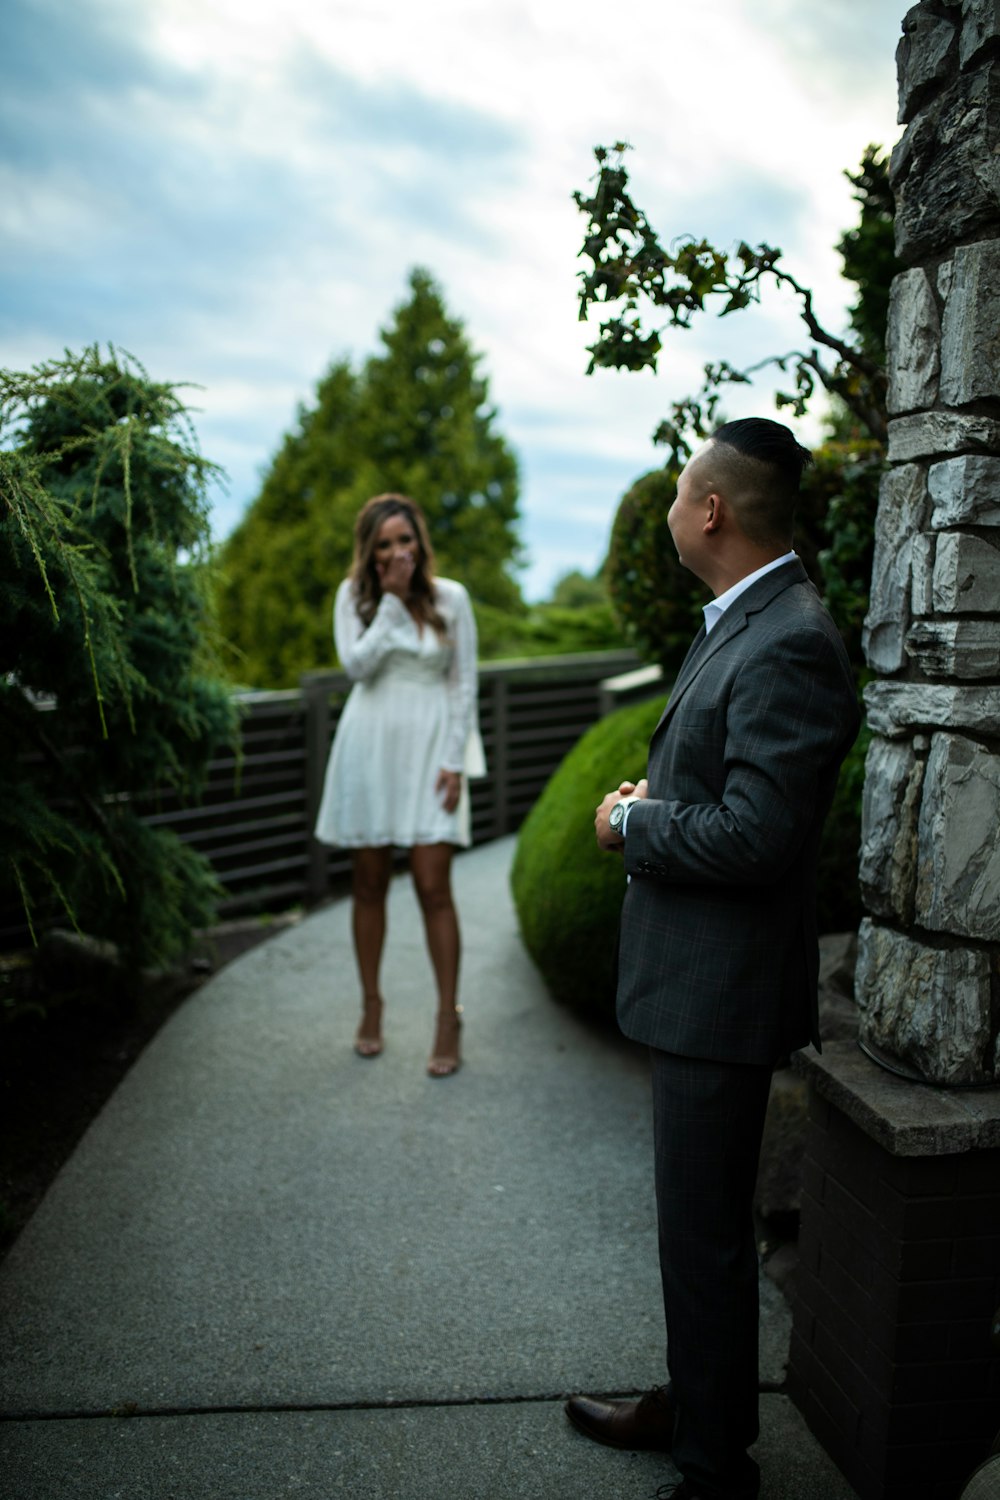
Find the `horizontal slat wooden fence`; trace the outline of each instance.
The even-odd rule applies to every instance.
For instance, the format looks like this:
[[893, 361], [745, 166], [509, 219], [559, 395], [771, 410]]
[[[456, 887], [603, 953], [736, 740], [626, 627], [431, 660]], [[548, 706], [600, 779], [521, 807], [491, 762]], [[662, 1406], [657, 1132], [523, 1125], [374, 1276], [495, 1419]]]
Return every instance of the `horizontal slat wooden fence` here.
[[[204, 794], [196, 804], [181, 804], [173, 794], [152, 792], [139, 808], [148, 823], [170, 828], [209, 859], [225, 891], [220, 918], [275, 910], [320, 899], [349, 866], [349, 855], [320, 846], [311, 836], [329, 747], [350, 684], [342, 672], [304, 674], [299, 690], [238, 694], [241, 716], [240, 753], [225, 752], [212, 761]], [[624, 651], [487, 663], [480, 667], [480, 717], [489, 774], [471, 785], [473, 840], [478, 844], [517, 829], [553, 771], [584, 731], [608, 710], [607, 680], [636, 667], [636, 654]], [[8, 947], [26, 939], [15, 912], [0, 918], [0, 943]]]

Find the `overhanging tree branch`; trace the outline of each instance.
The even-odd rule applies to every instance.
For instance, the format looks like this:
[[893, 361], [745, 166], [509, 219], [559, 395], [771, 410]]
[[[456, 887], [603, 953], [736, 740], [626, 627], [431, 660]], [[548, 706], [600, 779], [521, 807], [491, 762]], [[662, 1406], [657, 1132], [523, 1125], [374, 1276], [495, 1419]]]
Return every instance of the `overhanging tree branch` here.
[[[812, 291], [779, 264], [782, 250], [763, 243], [754, 247], [742, 241], [730, 255], [702, 239], [680, 238], [665, 250], [643, 211], [631, 200], [623, 161], [628, 145], [594, 149], [599, 168], [592, 197], [576, 192], [573, 200], [589, 219], [581, 254], [590, 260], [592, 269], [581, 271], [580, 318], [585, 321], [593, 307], [620, 304], [620, 310], [600, 323], [598, 337], [590, 347], [588, 374], [601, 367], [656, 370], [666, 327], [690, 328], [695, 314], [721, 302], [719, 317], [741, 310], [759, 300], [766, 280], [798, 297], [802, 320], [813, 347], [767, 358], [741, 371], [726, 362], [705, 365], [703, 386], [697, 394], [673, 405], [672, 416], [657, 429], [656, 440], [672, 444], [675, 459], [684, 459], [691, 451], [690, 437], [703, 438], [717, 408], [720, 390], [727, 384], [748, 382], [755, 372], [769, 365], [794, 374], [794, 388], [776, 393], [776, 404], [801, 415], [818, 385], [841, 399], [863, 429], [881, 443], [886, 439], [886, 384], [884, 368], [866, 349], [828, 331], [817, 318]], [[641, 304], [667, 313], [666, 323], [646, 328], [639, 311]], [[877, 153], [870, 147], [863, 166], [878, 169]], [[821, 356], [825, 349], [836, 358], [833, 364]]]

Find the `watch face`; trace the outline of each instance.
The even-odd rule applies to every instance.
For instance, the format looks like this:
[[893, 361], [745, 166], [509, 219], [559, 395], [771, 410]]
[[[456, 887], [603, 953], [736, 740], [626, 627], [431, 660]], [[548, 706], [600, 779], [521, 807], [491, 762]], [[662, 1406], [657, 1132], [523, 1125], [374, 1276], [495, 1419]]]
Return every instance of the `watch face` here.
[[616, 832], [620, 831], [621, 826], [624, 820], [625, 804], [620, 801], [612, 809], [609, 816], [609, 824], [612, 830]]

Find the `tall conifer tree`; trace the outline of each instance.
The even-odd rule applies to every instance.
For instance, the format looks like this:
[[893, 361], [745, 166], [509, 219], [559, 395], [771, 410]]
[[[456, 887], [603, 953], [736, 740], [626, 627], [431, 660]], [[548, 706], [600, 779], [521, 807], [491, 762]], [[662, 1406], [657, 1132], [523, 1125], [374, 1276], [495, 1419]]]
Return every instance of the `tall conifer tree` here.
[[459, 320], [448, 316], [440, 291], [428, 273], [418, 269], [411, 273], [408, 297], [381, 336], [383, 348], [355, 375], [345, 361], [336, 363], [318, 385], [314, 406], [300, 409], [296, 428], [286, 436], [256, 499], [224, 547], [220, 615], [223, 629], [234, 648], [234, 676], [256, 687], [292, 686], [301, 671], [331, 663], [330, 613], [333, 591], [351, 563], [354, 517], [369, 495], [390, 490], [411, 495], [426, 512], [440, 572], [462, 580], [478, 604], [515, 611], [523, 607], [511, 570], [517, 556], [518, 482], [514, 455], [495, 429], [496, 414], [488, 400], [488, 386]]

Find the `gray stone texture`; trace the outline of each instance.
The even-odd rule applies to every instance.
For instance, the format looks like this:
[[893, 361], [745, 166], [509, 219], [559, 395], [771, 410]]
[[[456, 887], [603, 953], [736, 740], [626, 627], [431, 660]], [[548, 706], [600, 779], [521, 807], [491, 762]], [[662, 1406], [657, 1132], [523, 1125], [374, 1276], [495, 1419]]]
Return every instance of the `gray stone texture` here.
[[949, 406], [962, 406], [979, 399], [995, 397], [1000, 388], [1000, 243], [992, 239], [957, 248], [953, 258], [953, 271], [941, 325], [940, 399]]
[[940, 367], [940, 322], [936, 300], [926, 273], [919, 267], [895, 276], [891, 289], [887, 336], [887, 365], [892, 374], [888, 400], [890, 413], [896, 414], [924, 409], [933, 405], [937, 398]]
[[895, 1157], [918, 1157], [955, 1154], [1000, 1147], [1000, 1091], [995, 1088], [960, 1090], [916, 1085], [879, 1068], [854, 1044], [843, 1042], [825, 1044], [821, 1055], [810, 1048], [796, 1054], [792, 1061], [819, 1093]]
[[902, 20], [903, 35], [897, 47], [896, 58], [899, 93], [898, 123], [907, 123], [913, 116], [921, 100], [926, 98], [929, 90], [943, 82], [953, 70], [951, 56], [956, 40], [957, 28], [954, 22], [936, 17], [919, 5], [912, 8]]
[[990, 1082], [994, 1079], [990, 1005], [990, 962], [987, 953], [967, 948], [936, 948], [866, 919], [860, 928], [856, 989], [860, 1015], [860, 1039], [879, 1053], [887, 1053], [918, 1072], [929, 1081], [946, 1086]]
[[895, 236], [897, 257], [908, 267], [951, 248], [953, 244], [990, 233], [995, 225], [1000, 199], [1000, 64], [993, 58], [979, 69], [938, 85], [935, 95], [925, 100], [920, 92], [909, 95], [909, 105], [915, 110], [910, 125], [892, 155], [890, 179], [896, 198]]
[[932, 503], [931, 526], [938, 529], [962, 525], [1000, 526], [1000, 458], [977, 455], [964, 455], [931, 465], [928, 476], [928, 488]]
[[[865, 907], [855, 974], [859, 1048], [846, 1039], [797, 1056], [825, 1150], [843, 1160], [845, 1115], [893, 1156], [946, 1157], [1000, 1147], [1000, 579], [1000, 464], [1000, 0], [924, 0], [906, 14], [899, 50], [899, 120], [909, 126], [892, 155], [896, 250], [903, 269], [893, 283], [887, 332], [889, 473], [880, 492], [864, 652], [877, 679], [865, 691], [871, 741], [866, 764], [859, 876]], [[873, 1399], [866, 1329], [848, 1320], [845, 1341], [838, 1336], [849, 1297], [811, 1297], [815, 1273], [803, 1257], [797, 1291], [812, 1327], [797, 1332], [809, 1361], [792, 1358], [792, 1391], [805, 1407], [823, 1391], [823, 1421], [843, 1401], [853, 1420], [867, 1422]], [[863, 1465], [835, 1432], [831, 1448], [864, 1495], [946, 1491], [928, 1471], [927, 1448], [918, 1474], [909, 1448], [934, 1437], [926, 1425], [963, 1382], [949, 1373], [904, 1434], [896, 1420], [910, 1399], [892, 1372], [880, 1401], [885, 1422], [865, 1429]], [[873, 1181], [924, 1198], [932, 1181], [955, 1194], [954, 1221], [980, 1224], [982, 1181], [934, 1162], [896, 1168], [869, 1152]], [[921, 1280], [931, 1320], [951, 1297], [963, 1252], [942, 1246], [940, 1279], [929, 1258], [906, 1257], [905, 1282]], [[866, 1275], [858, 1307], [885, 1317], [909, 1360], [917, 1301], [875, 1289]], [[825, 1179], [811, 1160], [806, 1168], [825, 1189], [824, 1206], [806, 1194], [802, 1216], [823, 1256], [842, 1230]], [[878, 1222], [883, 1201], [876, 1192], [869, 1206]], [[993, 1159], [976, 1164], [988, 1177]]]
[[927, 675], [932, 677], [945, 676], [962, 680], [995, 679], [998, 674], [998, 633], [996, 620], [956, 619], [940, 621], [917, 621], [907, 633], [905, 645], [907, 656]]
[[1000, 0], [963, 0], [963, 22], [960, 36], [959, 55], [960, 65], [965, 68], [991, 43], [1000, 38]]
[[911, 612], [914, 618], [926, 617], [934, 614], [933, 587], [936, 537], [930, 534], [924, 533], [914, 536], [911, 547]]
[[975, 741], [957, 734], [941, 733], [933, 736], [926, 768], [918, 831], [916, 918], [919, 925], [934, 931], [956, 933], [993, 943], [1000, 939], [1000, 756]]
[[[988, 541], [976, 535], [947, 532], [939, 537], [935, 551], [933, 571], [932, 612], [940, 615], [971, 614], [987, 614], [996, 610], [1000, 601], [1000, 551]], [[1000, 633], [996, 639], [1000, 648]]]
[[925, 731], [940, 728], [966, 729], [982, 735], [1000, 735], [1000, 686], [967, 687], [948, 684], [914, 683], [881, 680], [873, 682], [865, 688], [865, 698], [868, 726], [878, 736], [893, 738], [910, 734], [915, 730]]
[[913, 538], [922, 528], [928, 506], [924, 471], [918, 466], [906, 465], [886, 474], [882, 480], [876, 521], [871, 600], [863, 634], [864, 649], [870, 666], [876, 671], [891, 674], [901, 669], [906, 661], [904, 642], [908, 623], [911, 586], [911, 550]]
[[910, 740], [885, 740], [875, 736], [867, 753], [862, 803], [862, 826], [859, 873], [861, 891], [867, 910], [906, 924], [912, 922], [916, 890], [918, 817], [925, 764]]
[[888, 458], [891, 463], [902, 464], [921, 459], [933, 459], [966, 451], [991, 455], [1000, 450], [1000, 421], [978, 414], [939, 410], [931, 412], [895, 418], [888, 423]]

